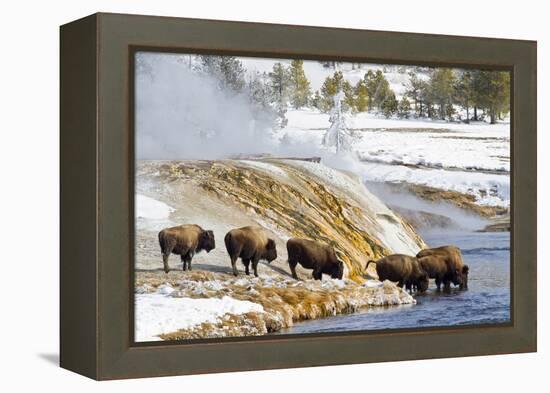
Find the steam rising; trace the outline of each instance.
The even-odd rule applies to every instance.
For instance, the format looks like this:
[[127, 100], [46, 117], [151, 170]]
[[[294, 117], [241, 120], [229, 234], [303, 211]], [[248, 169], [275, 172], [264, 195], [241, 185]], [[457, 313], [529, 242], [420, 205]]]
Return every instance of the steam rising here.
[[[212, 76], [195, 68], [190, 55], [143, 53], [137, 53], [136, 62], [136, 158], [155, 160], [186, 159], [220, 159], [243, 155], [265, 154], [281, 157], [303, 157], [320, 156], [325, 165], [354, 173], [364, 178], [368, 168], [356, 158], [355, 154], [350, 152], [333, 153], [317, 144], [277, 135], [279, 130], [269, 109], [262, 108], [252, 103], [245, 88], [241, 93], [220, 88], [219, 80]], [[369, 184], [369, 189], [387, 203], [394, 206], [450, 217], [460, 228], [478, 229], [484, 226], [488, 221], [469, 214], [447, 203], [429, 203], [407, 192], [398, 192], [382, 184]]]
[[217, 79], [192, 69], [191, 64], [186, 64], [182, 55], [139, 53], [137, 59], [143, 66], [136, 71], [136, 150], [138, 159], [213, 159], [222, 158], [235, 154], [248, 154], [263, 153], [276, 147], [275, 142], [270, 136], [271, 125], [266, 116], [262, 116], [250, 103], [245, 93], [234, 93], [220, 90]]

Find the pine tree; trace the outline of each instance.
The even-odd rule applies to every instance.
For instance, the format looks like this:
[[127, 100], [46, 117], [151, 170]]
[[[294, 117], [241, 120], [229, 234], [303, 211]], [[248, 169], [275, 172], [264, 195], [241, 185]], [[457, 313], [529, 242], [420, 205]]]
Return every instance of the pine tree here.
[[386, 118], [390, 117], [398, 111], [398, 102], [394, 93], [390, 92], [382, 103], [380, 108]]
[[355, 99], [355, 110], [358, 112], [365, 112], [368, 108], [368, 102], [369, 104], [368, 96], [368, 92], [366, 84], [364, 79], [359, 80], [354, 89]]
[[490, 117], [491, 124], [496, 123], [497, 118], [503, 114], [509, 112], [510, 98], [510, 76], [509, 72], [491, 71], [479, 71], [474, 74], [473, 82], [474, 94], [476, 106], [484, 109]]
[[423, 80], [418, 77], [415, 70], [409, 73], [409, 80], [406, 86], [406, 95], [413, 100], [414, 107], [414, 111], [418, 117], [423, 117], [425, 114], [425, 100], [427, 93], [427, 83]]
[[333, 98], [338, 92], [343, 90], [343, 86], [344, 80], [343, 75], [341, 71], [335, 71], [332, 77], [327, 77], [324, 82], [320, 90], [321, 96], [322, 97], [320, 105], [322, 111], [329, 112], [332, 108], [334, 104], [334, 100]]
[[342, 83], [342, 91], [344, 94], [344, 98], [342, 102], [342, 109], [345, 113], [346, 112], [350, 111], [355, 112], [355, 96], [353, 87], [349, 81], [345, 80]]
[[288, 122], [286, 118], [287, 104], [289, 96], [290, 78], [289, 73], [285, 66], [279, 62], [278, 62], [273, 65], [273, 69], [268, 75], [270, 80], [271, 94], [271, 100], [274, 104], [275, 109], [279, 120], [279, 127], [284, 128]]
[[457, 104], [466, 110], [466, 117], [465, 122], [468, 123], [470, 122], [470, 109], [474, 101], [472, 83], [472, 72], [468, 70], [464, 70], [457, 79], [455, 83], [454, 90], [454, 94]]
[[304, 71], [303, 66], [303, 60], [292, 60], [289, 71], [290, 85], [291, 85], [290, 90], [290, 100], [293, 107], [297, 109], [308, 105], [308, 101], [311, 94], [310, 83], [307, 78]]
[[449, 68], [437, 68], [432, 73], [429, 84], [429, 89], [431, 100], [434, 104], [438, 105], [439, 110], [438, 113], [440, 119], [445, 119], [448, 115], [449, 111], [448, 106], [453, 106], [453, 98], [455, 79], [453, 70]]
[[411, 108], [411, 106], [409, 100], [405, 97], [407, 96], [403, 96], [398, 106], [398, 116], [401, 118], [408, 118], [410, 114]]
[[364, 78], [368, 92], [369, 110], [371, 110], [376, 107], [382, 110], [382, 106], [385, 100], [390, 97], [393, 93], [390, 87], [389, 83], [382, 72], [383, 71], [378, 70], [374, 72], [370, 70], [365, 74]]

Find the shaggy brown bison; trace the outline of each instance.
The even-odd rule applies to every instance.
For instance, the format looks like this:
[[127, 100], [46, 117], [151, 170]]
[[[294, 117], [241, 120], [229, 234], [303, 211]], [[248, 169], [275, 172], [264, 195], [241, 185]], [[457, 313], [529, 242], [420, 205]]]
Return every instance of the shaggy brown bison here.
[[307, 269], [313, 269], [312, 277], [317, 280], [322, 280], [322, 273], [327, 274], [336, 279], [343, 279], [344, 263], [338, 259], [334, 250], [331, 246], [318, 243], [314, 241], [304, 239], [292, 238], [287, 241], [288, 261], [292, 274], [293, 278], [298, 279], [295, 268], [298, 263], [303, 267]]
[[468, 281], [469, 267], [464, 263], [460, 249], [455, 246], [443, 246], [435, 248], [421, 250], [417, 255], [417, 258], [422, 259], [421, 264], [431, 277], [436, 279], [436, 284], [439, 290], [442, 282], [446, 289], [450, 288], [451, 281], [455, 285], [459, 285], [460, 289], [468, 289]]
[[254, 272], [254, 275], [258, 278], [257, 267], [259, 260], [265, 260], [269, 263], [277, 258], [276, 246], [274, 240], [267, 237], [266, 233], [262, 228], [258, 227], [247, 226], [242, 228], [234, 229], [228, 232], [224, 239], [227, 251], [230, 257], [234, 276], [238, 275], [236, 264], [237, 259], [240, 258], [245, 267], [246, 274], [249, 275], [249, 266], [251, 261]]
[[388, 280], [390, 281], [397, 282], [399, 287], [405, 286], [410, 291], [414, 288], [421, 292], [427, 290], [429, 283], [428, 275], [423, 271], [415, 257], [401, 254], [392, 254], [376, 261], [371, 260], [366, 264], [365, 269], [366, 270], [371, 262], [376, 264], [376, 270], [380, 281]]
[[163, 259], [164, 270], [167, 274], [169, 270], [168, 260], [171, 253], [180, 255], [183, 266], [183, 270], [191, 270], [191, 260], [195, 254], [203, 250], [209, 252], [215, 248], [215, 242], [214, 235], [212, 230], [203, 230], [199, 225], [192, 224], [163, 229], [159, 232], [158, 237]]

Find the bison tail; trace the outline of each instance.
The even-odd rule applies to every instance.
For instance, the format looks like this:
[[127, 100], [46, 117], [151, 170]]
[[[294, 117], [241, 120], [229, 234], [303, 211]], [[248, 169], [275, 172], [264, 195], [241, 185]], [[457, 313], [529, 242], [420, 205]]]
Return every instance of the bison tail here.
[[365, 268], [365, 272], [368, 268], [368, 266], [372, 263], [376, 264], [376, 261], [372, 260], [370, 260], [366, 263]]
[[227, 252], [231, 255], [232, 255], [232, 237], [231, 233], [227, 233], [224, 238], [224, 242], [226, 247]]
[[161, 251], [163, 255], [165, 251], [164, 240], [164, 232], [162, 231], [161, 230], [158, 234], [159, 243], [161, 250]]

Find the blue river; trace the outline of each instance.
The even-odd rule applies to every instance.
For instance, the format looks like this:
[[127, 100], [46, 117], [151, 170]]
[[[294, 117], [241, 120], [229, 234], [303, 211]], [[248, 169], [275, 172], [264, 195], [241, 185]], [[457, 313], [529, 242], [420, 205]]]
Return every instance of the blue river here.
[[510, 232], [487, 233], [469, 232], [443, 232], [436, 234], [421, 234], [430, 247], [453, 244], [461, 248], [465, 262], [470, 266], [469, 289], [464, 292], [454, 288], [449, 292], [437, 292], [433, 279], [430, 283], [430, 289], [424, 294], [414, 295], [417, 301], [416, 305], [375, 308], [362, 312], [296, 323], [293, 327], [282, 330], [277, 334], [295, 334], [409, 328], [506, 323], [510, 321]]

